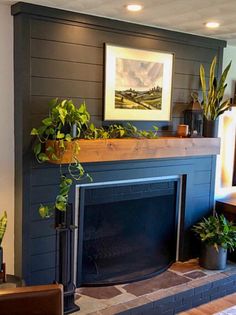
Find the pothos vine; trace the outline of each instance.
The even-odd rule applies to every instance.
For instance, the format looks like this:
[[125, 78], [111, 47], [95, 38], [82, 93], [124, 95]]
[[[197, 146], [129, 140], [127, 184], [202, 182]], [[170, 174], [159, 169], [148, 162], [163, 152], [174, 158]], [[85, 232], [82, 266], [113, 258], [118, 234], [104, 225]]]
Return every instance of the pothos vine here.
[[[129, 123], [125, 125], [115, 124], [104, 127], [96, 128], [93, 123], [90, 123], [90, 115], [87, 110], [85, 102], [81, 104], [78, 108], [73, 104], [72, 100], [59, 100], [56, 98], [49, 102], [49, 115], [43, 119], [40, 126], [31, 130], [31, 135], [35, 137], [36, 139], [33, 149], [34, 154], [38, 163], [42, 163], [52, 160], [59, 161], [67, 149], [68, 144], [72, 143], [72, 163], [68, 164], [68, 175], [64, 174], [61, 163], [59, 166], [60, 175], [59, 192], [53, 204], [46, 205], [40, 204], [39, 211], [41, 217], [46, 218], [52, 216], [55, 210], [66, 211], [70, 190], [74, 181], [79, 181], [85, 178], [92, 181], [91, 176], [86, 172], [76, 156], [80, 150], [78, 142], [72, 140], [81, 139], [97, 139], [126, 138], [130, 137], [137, 138], [157, 138], [158, 127], [153, 126], [153, 131], [139, 130], [133, 125]], [[53, 145], [46, 145], [48, 140], [55, 140]]]

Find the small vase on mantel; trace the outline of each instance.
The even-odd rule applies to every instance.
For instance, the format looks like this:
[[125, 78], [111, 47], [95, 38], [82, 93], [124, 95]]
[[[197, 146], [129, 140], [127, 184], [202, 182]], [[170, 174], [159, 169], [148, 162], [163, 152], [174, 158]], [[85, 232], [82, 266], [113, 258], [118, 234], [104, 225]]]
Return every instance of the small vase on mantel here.
[[218, 136], [218, 127], [219, 121], [218, 119], [214, 120], [207, 120], [204, 116], [203, 123], [203, 135], [204, 137], [215, 138]]

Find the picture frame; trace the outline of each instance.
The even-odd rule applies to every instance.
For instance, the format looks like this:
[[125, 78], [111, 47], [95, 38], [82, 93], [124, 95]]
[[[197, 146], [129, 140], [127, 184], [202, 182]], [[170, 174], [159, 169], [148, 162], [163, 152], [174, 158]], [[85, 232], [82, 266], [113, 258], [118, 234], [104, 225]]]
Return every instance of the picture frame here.
[[169, 121], [171, 117], [172, 80], [173, 76], [173, 72], [174, 54], [172, 53], [147, 50], [118, 46], [110, 44], [105, 44], [105, 63], [104, 106], [104, 121], [113, 120], [118, 121], [122, 120], [135, 121]]

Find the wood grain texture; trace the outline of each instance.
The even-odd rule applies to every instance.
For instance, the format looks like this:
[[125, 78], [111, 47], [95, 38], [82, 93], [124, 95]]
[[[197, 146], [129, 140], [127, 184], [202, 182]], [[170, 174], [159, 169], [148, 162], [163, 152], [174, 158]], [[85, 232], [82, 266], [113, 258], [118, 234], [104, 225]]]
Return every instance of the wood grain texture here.
[[[55, 161], [51, 160], [51, 163], [60, 164], [60, 163], [65, 164], [73, 162], [73, 156], [76, 156], [80, 162], [93, 162], [116, 161], [128, 160], [151, 159], [161, 158], [182, 157], [193, 156], [212, 155], [216, 155], [220, 153], [220, 138], [188, 138], [166, 137], [162, 137], [157, 139], [121, 139], [77, 140], [74, 142], [68, 143], [65, 151], [60, 160]], [[57, 156], [61, 155], [58, 150], [59, 146], [59, 142], [49, 140], [46, 145], [46, 148], [50, 146], [55, 148]], [[75, 155], [75, 143], [80, 147], [79, 153]]]

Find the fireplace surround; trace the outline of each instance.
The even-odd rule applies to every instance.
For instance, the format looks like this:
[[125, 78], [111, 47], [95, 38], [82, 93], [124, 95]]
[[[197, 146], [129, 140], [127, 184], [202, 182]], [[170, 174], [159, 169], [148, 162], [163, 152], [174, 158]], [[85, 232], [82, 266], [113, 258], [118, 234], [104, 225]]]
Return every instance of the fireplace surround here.
[[[225, 42], [212, 39], [117, 21], [23, 3], [16, 3], [12, 8], [14, 19], [15, 97], [15, 135], [15, 219], [17, 223], [15, 227], [15, 273], [23, 277], [27, 284], [42, 284], [54, 282], [55, 276], [55, 234], [52, 228], [53, 220], [42, 220], [37, 212], [40, 203], [51, 203], [57, 194], [58, 167], [49, 164], [39, 165], [33, 160], [30, 132], [33, 126], [37, 126], [48, 109], [47, 104], [49, 100], [55, 97], [71, 98], [78, 104], [85, 99], [93, 122], [98, 126], [108, 124], [102, 121], [104, 43], [108, 42], [123, 46], [131, 46], [142, 49], [170, 51], [175, 53], [175, 66], [173, 84], [172, 120], [168, 122], [158, 122], [160, 136], [171, 136], [175, 135], [177, 125], [183, 120], [183, 110], [187, 108], [191, 91], [198, 89], [199, 83], [198, 73], [200, 64], [208, 64], [216, 54], [220, 71]], [[84, 163], [85, 168], [93, 178], [95, 183], [166, 176], [181, 176], [185, 187], [182, 202], [179, 248], [179, 258], [182, 262], [196, 255], [190, 231], [192, 225], [211, 211], [214, 199], [214, 189], [216, 153], [203, 152], [198, 156], [177, 155], [170, 157], [148, 157], [144, 160], [98, 162]], [[141, 129], [149, 130], [154, 123], [137, 122], [136, 126]], [[74, 206], [76, 188], [73, 187], [69, 202]], [[178, 148], [172, 151], [177, 152]]]
[[76, 186], [76, 214], [79, 233], [78, 238], [78, 248], [76, 265], [77, 275], [77, 286], [86, 285], [104, 285], [129, 282], [146, 278], [162, 272], [168, 268], [178, 257], [181, 208], [182, 178], [178, 176], [167, 176], [165, 177], [157, 177], [104, 182], [100, 183], [80, 185]]

